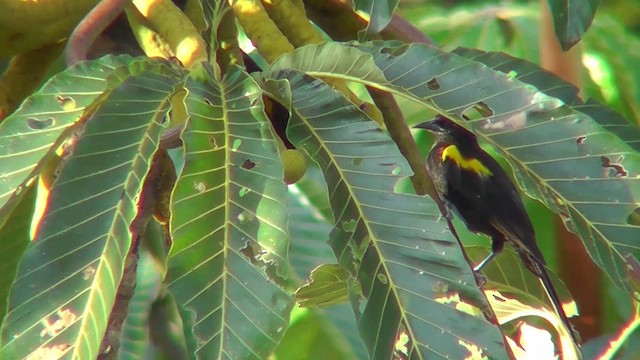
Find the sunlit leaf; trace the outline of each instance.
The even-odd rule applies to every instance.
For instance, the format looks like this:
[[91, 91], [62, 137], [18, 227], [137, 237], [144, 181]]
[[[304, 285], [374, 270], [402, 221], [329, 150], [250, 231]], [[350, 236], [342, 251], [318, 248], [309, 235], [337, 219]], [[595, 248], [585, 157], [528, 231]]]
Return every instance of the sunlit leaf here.
[[[82, 118], [85, 108], [117, 86], [131, 74], [135, 74], [148, 69], [165, 67], [164, 71], [168, 71], [167, 65], [153, 60], [135, 60], [128, 56], [108, 56], [98, 60], [80, 63], [51, 78], [42, 88], [27, 99], [17, 111], [0, 123], [0, 208], [4, 205], [17, 187], [29, 177], [36, 166], [46, 154], [56, 150], [52, 145], [61, 143], [61, 136], [68, 127]], [[116, 69], [120, 69], [119, 77], [112, 75]]]
[[193, 316], [193, 332], [196, 342], [190, 350], [198, 359], [239, 358], [265, 358], [275, 348], [287, 325], [292, 299], [281, 287], [288, 274], [286, 255], [288, 245], [286, 187], [276, 145], [265, 116], [260, 90], [248, 74], [237, 68], [217, 82], [210, 67], [195, 72], [187, 84], [189, 92], [185, 102], [191, 117], [182, 135], [185, 151], [185, 164], [173, 194], [171, 228], [174, 243], [170, 253], [168, 279], [170, 290], [180, 306]]
[[312, 271], [310, 275], [310, 282], [296, 291], [296, 299], [301, 307], [320, 307], [347, 302], [349, 299], [349, 288], [353, 282], [351, 275], [348, 271], [341, 266], [336, 264], [323, 264]]
[[82, 135], [72, 149], [51, 189], [47, 208], [40, 224], [37, 235], [24, 254], [10, 295], [9, 310], [2, 327], [3, 354], [11, 358], [46, 356], [53, 357], [65, 354], [71, 358], [95, 358], [98, 354], [122, 274], [125, 260], [131, 244], [129, 226], [135, 215], [137, 198], [165, 124], [169, 98], [179, 81], [178, 77], [164, 75], [148, 71], [143, 71], [136, 75], [129, 75], [103, 99], [102, 106], [93, 113], [84, 126]]

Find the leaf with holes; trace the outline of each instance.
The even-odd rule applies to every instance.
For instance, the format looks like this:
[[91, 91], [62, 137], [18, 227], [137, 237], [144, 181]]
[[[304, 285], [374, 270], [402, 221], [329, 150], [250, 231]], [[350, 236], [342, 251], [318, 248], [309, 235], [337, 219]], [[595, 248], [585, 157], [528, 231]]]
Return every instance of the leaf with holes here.
[[488, 308], [487, 300], [476, 286], [474, 276], [457, 242], [451, 235], [436, 206], [430, 198], [395, 193], [392, 188], [397, 180], [408, 175], [406, 162], [392, 141], [361, 111], [322, 82], [293, 70], [282, 70], [268, 73], [272, 79], [287, 79], [291, 92], [280, 82], [265, 80], [265, 87], [284, 104], [291, 103], [292, 117], [287, 134], [296, 147], [304, 149], [322, 169], [328, 186], [331, 205], [336, 221], [329, 241], [339, 259], [339, 263], [359, 279], [365, 299], [358, 298], [356, 294], [351, 294], [360, 332], [372, 358], [390, 358], [395, 351], [394, 342], [407, 334], [409, 338], [404, 356], [422, 359], [447, 355], [452, 358], [463, 358], [469, 355], [469, 346], [477, 346], [488, 357], [506, 358], [500, 330], [477, 313], [473, 315], [456, 309], [455, 302], [450, 300], [454, 294], [474, 305], [479, 312]]
[[129, 76], [147, 70], [154, 69], [161, 73], [176, 71], [170, 63], [147, 59], [135, 60], [128, 56], [108, 56], [97, 60], [80, 63], [51, 78], [41, 89], [25, 100], [20, 109], [0, 123], [0, 208], [4, 205], [15, 191], [19, 197], [20, 184], [38, 173], [33, 170], [40, 171], [35, 165], [44, 164], [45, 155], [54, 153], [67, 136], [62, 137], [71, 125], [82, 120], [83, 116], [87, 116], [85, 111], [87, 107], [100, 102], [100, 98], [116, 87]]
[[[315, 76], [334, 77], [365, 83], [414, 100], [458, 121], [469, 118], [468, 125], [480, 138], [492, 146], [510, 162], [520, 185], [526, 192], [562, 216], [568, 228], [580, 236], [593, 260], [609, 275], [618, 286], [630, 292], [634, 290], [628, 275], [628, 256], [637, 256], [640, 249], [636, 240], [640, 237], [640, 229], [633, 216], [640, 202], [640, 153], [631, 145], [637, 143], [637, 129], [628, 133], [624, 140], [613, 132], [619, 121], [606, 118], [607, 111], [595, 111], [594, 106], [571, 105], [558, 98], [549, 96], [535, 87], [552, 88], [558, 85], [552, 80], [546, 80], [533, 86], [518, 79], [519, 71], [498, 71], [459, 55], [424, 45], [375, 42], [361, 45], [326, 44], [307, 46], [281, 58], [272, 65], [270, 72], [288, 68], [299, 69]], [[540, 79], [551, 79], [540, 68], [528, 73]], [[564, 86], [554, 96], [569, 96], [570, 89]]]
[[101, 106], [95, 110], [86, 122], [82, 136], [78, 139], [51, 188], [46, 210], [38, 228], [36, 237], [23, 256], [10, 294], [8, 312], [2, 326], [3, 353], [9, 358], [23, 358], [42, 355], [92, 359], [97, 357], [123, 271], [124, 263], [132, 241], [129, 226], [135, 216], [136, 202], [151, 159], [157, 148], [160, 134], [164, 128], [169, 105], [168, 100], [178, 85], [181, 78], [143, 70], [136, 75], [130, 75], [102, 99]]
[[[170, 289], [179, 305], [194, 318], [193, 331], [196, 341], [190, 350], [198, 359], [239, 358], [266, 358], [278, 343], [287, 325], [293, 298], [281, 288], [288, 274], [286, 254], [288, 246], [286, 187], [276, 145], [264, 112], [260, 89], [248, 74], [236, 68], [220, 81], [215, 80], [212, 69], [208, 67], [195, 72], [187, 84], [189, 93], [185, 101], [191, 118], [182, 135], [185, 151], [185, 165], [173, 192], [171, 228], [174, 243], [170, 253], [168, 279]], [[254, 166], [243, 166], [248, 159]]]

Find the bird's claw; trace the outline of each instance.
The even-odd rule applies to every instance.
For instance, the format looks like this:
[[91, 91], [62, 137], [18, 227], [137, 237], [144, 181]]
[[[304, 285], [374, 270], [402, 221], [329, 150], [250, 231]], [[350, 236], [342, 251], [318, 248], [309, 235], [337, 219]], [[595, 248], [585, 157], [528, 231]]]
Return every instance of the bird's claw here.
[[474, 274], [477, 286], [480, 288], [482, 288], [486, 285], [487, 281], [487, 277], [481, 273], [479, 272], [474, 271]]

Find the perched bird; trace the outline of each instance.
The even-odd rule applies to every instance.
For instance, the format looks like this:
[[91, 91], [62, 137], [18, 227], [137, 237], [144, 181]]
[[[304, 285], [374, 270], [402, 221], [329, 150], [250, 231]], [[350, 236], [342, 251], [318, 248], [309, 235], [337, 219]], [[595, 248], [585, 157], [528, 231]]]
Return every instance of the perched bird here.
[[491, 238], [491, 253], [473, 269], [478, 272], [503, 250], [505, 242], [511, 244], [517, 252], [528, 269], [540, 279], [558, 315], [571, 336], [576, 348], [578, 342], [545, 267], [545, 261], [537, 244], [533, 227], [514, 184], [496, 161], [480, 147], [474, 134], [439, 114], [434, 120], [419, 124], [414, 128], [425, 129], [433, 133], [437, 138], [427, 158], [427, 168], [440, 199], [461, 218], [470, 231], [487, 235]]

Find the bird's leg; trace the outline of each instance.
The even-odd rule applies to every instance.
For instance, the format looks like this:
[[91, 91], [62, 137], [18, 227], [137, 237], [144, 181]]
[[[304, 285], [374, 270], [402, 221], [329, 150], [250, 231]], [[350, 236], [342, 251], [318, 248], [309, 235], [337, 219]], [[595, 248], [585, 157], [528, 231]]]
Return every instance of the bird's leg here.
[[500, 238], [494, 237], [492, 237], [492, 252], [483, 260], [477, 265], [473, 268], [475, 272], [479, 272], [492, 260], [503, 250], [504, 246], [504, 240]]
[[480, 272], [491, 260], [497, 256], [497, 253], [496, 253], [492, 251], [490, 254], [477, 265], [474, 267], [474, 271], [476, 272]]

